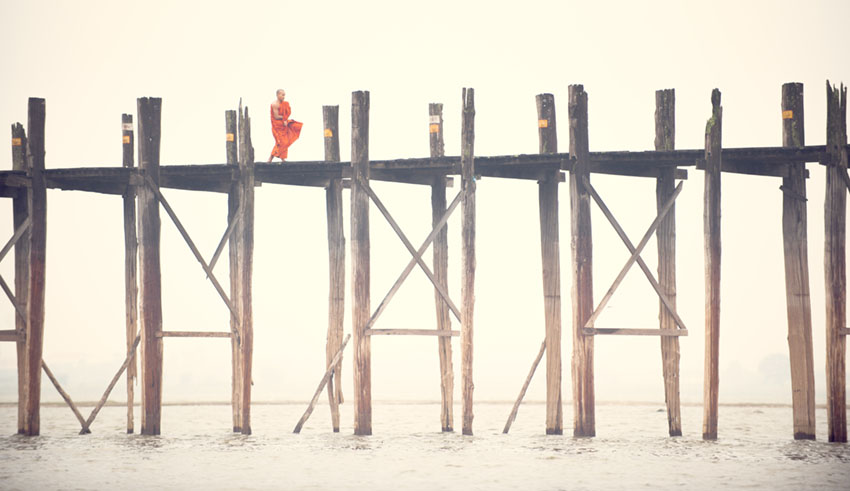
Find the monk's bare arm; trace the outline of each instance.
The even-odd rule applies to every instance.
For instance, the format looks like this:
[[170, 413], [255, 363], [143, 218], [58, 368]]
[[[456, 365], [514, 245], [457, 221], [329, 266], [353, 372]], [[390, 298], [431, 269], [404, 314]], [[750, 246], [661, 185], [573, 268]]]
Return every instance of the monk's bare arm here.
[[283, 119], [279, 112], [279, 106], [276, 104], [272, 104], [271, 106], [273, 113], [274, 119], [279, 120], [283, 120]]

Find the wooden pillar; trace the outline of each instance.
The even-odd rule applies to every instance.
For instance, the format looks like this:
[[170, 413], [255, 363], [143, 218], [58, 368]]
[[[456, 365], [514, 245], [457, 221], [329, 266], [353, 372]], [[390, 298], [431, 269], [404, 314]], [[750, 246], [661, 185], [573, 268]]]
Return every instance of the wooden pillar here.
[[[133, 347], [138, 328], [138, 297], [137, 274], [138, 249], [136, 215], [136, 189], [134, 185], [128, 185], [123, 197], [123, 212], [125, 255], [125, 325], [127, 350]], [[131, 170], [134, 166], [134, 139], [132, 114], [122, 114], [122, 166]], [[137, 357], [132, 357], [128, 362], [126, 370], [127, 410], [127, 433], [131, 435], [134, 431], [134, 387], [137, 375]]]
[[[24, 433], [27, 393], [26, 337], [28, 321], [27, 317], [19, 315], [16, 308], [15, 321], [15, 328], [20, 337], [16, 345], [17, 354], [18, 386], [18, 433]], [[15, 245], [15, 297], [18, 303], [25, 308], [28, 304], [29, 292], [30, 233], [28, 229]], [[24, 127], [19, 123], [12, 125], [12, 142], [13, 170], [26, 172], [29, 168], [26, 152], [28, 146]], [[17, 195], [13, 200], [13, 224], [16, 231], [30, 215], [31, 188], [20, 188]]]
[[[239, 333], [239, 337], [231, 337], [232, 367], [232, 390], [231, 399], [233, 432], [242, 433], [242, 353], [240, 320], [242, 316], [242, 280], [241, 265], [243, 260], [242, 255], [242, 249], [244, 233], [241, 217], [239, 221], [235, 226], [228, 241], [228, 249], [230, 284], [230, 300], [236, 312], [230, 315], [230, 331]], [[241, 176], [239, 171], [237, 136], [237, 115], [235, 110], [226, 110], [225, 115], [225, 139], [226, 161], [227, 165], [232, 166], [237, 175]], [[228, 193], [228, 225], [237, 218], [242, 200], [242, 186], [241, 177], [231, 181]]]
[[[678, 336], [661, 336], [662, 369], [668, 420], [668, 431], [670, 436], [682, 436], [680, 401], [679, 374], [680, 349]], [[661, 290], [675, 309], [676, 302], [676, 264], [675, 203], [658, 226], [657, 233], [658, 267], [658, 280]], [[655, 132], [655, 150], [675, 150], [675, 91], [671, 89], [656, 91]], [[659, 175], [656, 182], [656, 191], [657, 209], [659, 214], [675, 192], [675, 167], [659, 167]], [[659, 323], [661, 329], [677, 329], [676, 321], [663, 303], [659, 300]]]
[[[782, 180], [783, 200], [782, 228], [783, 234], [788, 335], [791, 375], [794, 439], [815, 439], [815, 396], [812, 329], [807, 244], [807, 216], [805, 162], [788, 164], [788, 174]], [[787, 148], [802, 148], [805, 144], [804, 138], [803, 83], [787, 83], [782, 86], [782, 145]]]
[[31, 214], [30, 244], [28, 313], [29, 317], [26, 345], [26, 373], [27, 386], [23, 434], [32, 436], [40, 434], [40, 399], [45, 306], [45, 294], [46, 220], [46, 181], [44, 173], [45, 165], [45, 99], [30, 98], [28, 102], [28, 114], [27, 143], [30, 172], [32, 181], [30, 210]]
[[241, 248], [242, 261], [240, 265], [241, 285], [241, 348], [242, 376], [241, 388], [242, 398], [241, 411], [242, 415], [241, 428], [242, 434], [248, 435], [252, 434], [251, 425], [251, 389], [252, 385], [253, 339], [252, 283], [253, 265], [254, 219], [254, 151], [251, 140], [250, 119], [247, 107], [243, 111], [240, 103], [239, 126], [239, 154], [240, 182], [242, 186], [243, 212], [241, 220], [242, 225]]
[[[329, 257], [329, 295], [328, 328], [326, 351], [326, 364], [329, 368], [341, 346], [343, 337], [345, 298], [345, 247], [342, 193], [342, 178], [331, 178], [326, 189], [326, 202]], [[339, 106], [323, 106], [323, 117], [325, 152], [324, 157], [326, 162], [340, 162], [338, 126], [338, 118]], [[339, 406], [343, 401], [341, 378], [342, 368], [342, 358], [341, 353], [339, 359], [329, 380], [327, 387], [332, 420], [333, 431], [338, 433], [340, 424]]]
[[[554, 169], [538, 182], [539, 190], [539, 208], [541, 239], [543, 292], [544, 300], [546, 360], [547, 369], [546, 410], [546, 434], [563, 435], [563, 418], [561, 384], [562, 369], [561, 358], [561, 302], [558, 194], [560, 169]], [[557, 154], [557, 134], [554, 96], [550, 94], [541, 94], [536, 96], [539, 136], [539, 153], [544, 154]]]
[[[453, 371], [451, 337], [439, 336], [437, 339], [440, 364], [441, 407], [440, 416], [442, 431], [447, 432], [453, 431]], [[448, 292], [448, 240], [447, 225], [444, 225], [435, 237], [433, 244], [433, 261], [434, 277], [444, 290]], [[429, 106], [429, 138], [431, 159], [444, 157], [442, 104], [432, 102]], [[446, 210], [446, 180], [444, 175], [434, 176], [431, 188], [432, 227], [437, 227]], [[438, 330], [451, 330], [451, 322], [448, 306], [435, 287], [436, 322]]]
[[826, 175], [825, 210], [825, 249], [824, 253], [826, 310], [826, 363], [828, 438], [829, 442], [847, 442], [845, 358], [846, 354], [846, 338], [842, 333], [846, 325], [846, 265], [845, 260], [846, 216], [846, 201], [847, 189], [845, 183], [848, 164], [848, 157], [845, 147], [847, 143], [846, 116], [846, 89], [843, 85], [839, 88], [833, 87], [827, 81], [827, 141], [826, 148], [828, 156]]
[[354, 431], [356, 435], [372, 435], [371, 380], [371, 346], [370, 339], [365, 330], [371, 316], [370, 299], [370, 248], [369, 225], [369, 196], [360, 184], [360, 180], [368, 182], [369, 176], [369, 91], [357, 91], [352, 94], [352, 137], [351, 228], [352, 284], [353, 311], [352, 316], [354, 360]]
[[462, 96], [463, 104], [461, 150], [462, 205], [462, 305], [461, 309], [462, 387], [462, 434], [473, 435], [473, 329], [475, 270], [476, 266], [475, 249], [475, 193], [476, 187], [474, 169], [474, 88], [464, 88]]
[[[142, 337], [142, 386], [141, 433], [145, 435], [159, 435], [161, 430], [162, 374], [163, 364], [162, 317], [160, 250], [160, 228], [159, 203], [155, 194], [147, 185], [141, 185], [138, 191], [139, 239], [140, 314]], [[138, 149], [140, 170], [158, 186], [159, 182], [161, 110], [161, 98], [138, 98], [137, 103], [139, 142]]]
[[705, 134], [704, 239], [705, 269], [705, 347], [703, 439], [712, 440], [717, 439], [718, 423], [719, 351], [720, 317], [721, 230], [720, 222], [721, 214], [721, 149], [722, 109], [720, 103], [721, 95], [719, 89], [714, 89], [711, 96], [712, 106], [712, 116], [707, 122]]
[[592, 264], [592, 237], [590, 207], [590, 195], [583, 183], [583, 179], [589, 179], [589, 152], [587, 106], [587, 94], [581, 85], [569, 85], [570, 153], [575, 160], [569, 179], [570, 186], [572, 277], [573, 344], [572, 367], [574, 422], [574, 436], [595, 436], [595, 405], [593, 364], [594, 344], [594, 337], [584, 335], [583, 328], [593, 311]]

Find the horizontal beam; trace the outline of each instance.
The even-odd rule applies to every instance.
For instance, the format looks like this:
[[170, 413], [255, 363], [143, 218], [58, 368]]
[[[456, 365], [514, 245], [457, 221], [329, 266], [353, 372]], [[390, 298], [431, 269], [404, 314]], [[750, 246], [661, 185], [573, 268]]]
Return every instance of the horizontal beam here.
[[381, 335], [413, 335], [428, 336], [451, 337], [455, 337], [460, 336], [460, 332], [456, 330], [419, 329], [367, 329], [364, 334], [368, 336]]
[[[589, 152], [590, 172], [640, 177], [656, 177], [660, 167], [702, 167], [704, 158], [704, 149], [689, 150], [625, 152]], [[784, 177], [787, 164], [806, 162], [827, 162], [825, 145], [798, 148], [771, 147], [751, 148], [723, 148], [724, 172]], [[49, 169], [45, 171], [48, 187], [71, 190], [80, 190], [110, 194], [122, 194], [127, 185], [138, 184], [140, 170], [126, 167], [82, 167], [74, 168]], [[258, 182], [313, 186], [326, 186], [330, 179], [350, 176], [351, 162], [300, 161], [281, 164], [255, 163], [255, 174]], [[569, 153], [556, 154], [528, 154], [497, 156], [476, 156], [476, 172], [483, 176], [504, 177], [520, 179], [536, 179], [539, 173], [554, 168], [570, 170], [574, 161]], [[203, 164], [199, 165], [162, 165], [160, 187], [203, 191], [226, 192], [231, 182], [238, 180], [240, 170], [226, 164]], [[369, 161], [373, 179], [426, 184], [423, 176], [444, 175], [456, 175], [460, 173], [460, 156], [436, 158], [416, 158]], [[0, 171], [0, 195], [7, 196], [12, 192], [7, 188], [30, 186], [30, 180], [24, 171]], [[688, 177], [684, 170], [678, 169], [676, 178], [681, 179]]]
[[0, 342], [15, 342], [24, 341], [23, 336], [21, 336], [19, 332], [15, 330], [0, 330]]
[[850, 336], [850, 328], [844, 328], [839, 331], [840, 336], [841, 335]]
[[627, 335], [650, 336], [677, 337], [689, 335], [687, 329], [642, 329], [620, 328], [583, 328], [583, 333], [586, 335]]
[[171, 337], [194, 338], [231, 338], [232, 334], [228, 332], [193, 331], [163, 331], [159, 333], [158, 332], [156, 337]]

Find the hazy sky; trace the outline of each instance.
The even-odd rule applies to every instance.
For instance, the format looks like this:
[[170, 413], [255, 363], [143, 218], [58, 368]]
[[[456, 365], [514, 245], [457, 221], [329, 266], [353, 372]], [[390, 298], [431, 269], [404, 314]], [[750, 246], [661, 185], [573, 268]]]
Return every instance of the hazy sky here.
[[[561, 151], [568, 150], [567, 85], [582, 82], [589, 95], [590, 150], [644, 150], [653, 148], [655, 89], [676, 88], [676, 148], [702, 148], [712, 87], [723, 91], [723, 145], [729, 147], [781, 145], [780, 86], [787, 81], [805, 83], [806, 144], [825, 143], [825, 81], [850, 82], [847, 1], [575, 2], [157, 2], [12, 2], [0, 1], [0, 43], [4, 48], [0, 122], [26, 124], [27, 97], [47, 98], [46, 167], [120, 166], [120, 116], [135, 112], [137, 96], [162, 96], [162, 164], [220, 163], [224, 161], [224, 112], [242, 101], [251, 109], [256, 156], [264, 160], [273, 144], [267, 113], [277, 87], [285, 88], [296, 119], [305, 122], [301, 138], [290, 150], [290, 160], [323, 159], [321, 105], [340, 105], [341, 153], [350, 156], [350, 92], [371, 91], [370, 155], [375, 159], [428, 156], [428, 102], [444, 102], [446, 154], [459, 155], [461, 88], [475, 87], [477, 155], [537, 153], [535, 94], [555, 94]], [[255, 400], [308, 400], [324, 370], [327, 321], [327, 245], [323, 189], [266, 184], [257, 189], [254, 270]], [[47, 309], [44, 357], [75, 399], [97, 399], [125, 356], [122, 204], [120, 197], [53, 190], [48, 193]], [[790, 402], [779, 178], [724, 175], [720, 401]], [[477, 400], [514, 399], [544, 336], [536, 183], [485, 178], [478, 184], [477, 272], [475, 327], [475, 396]], [[691, 169], [677, 205], [678, 306], [691, 335], [681, 340], [681, 394], [684, 401], [702, 402], [704, 346], [702, 208], [703, 175]], [[162, 212], [163, 319], [167, 330], [227, 330], [228, 312], [167, 216]], [[596, 340], [596, 399], [664, 401], [658, 338], [602, 337]], [[373, 398], [439, 400], [439, 365], [435, 338], [389, 337], [372, 340]], [[164, 400], [228, 400], [230, 395], [230, 346], [224, 339], [166, 339]], [[817, 402], [824, 402], [823, 170], [809, 163], [809, 247]], [[594, 185], [636, 243], [656, 215], [653, 179], [594, 176]], [[226, 195], [166, 190], [165, 194], [205, 255], [209, 258], [226, 226]], [[659, 302], [635, 267], [599, 319], [598, 327], [656, 327]], [[376, 307], [410, 257], [376, 209], [372, 207], [372, 305]], [[415, 244], [431, 230], [429, 188], [376, 182], [373, 186]], [[433, 291], [423, 273], [413, 273], [376, 328], [434, 328]], [[628, 257], [627, 250], [594, 206], [594, 300], [599, 301]], [[563, 185], [560, 197], [564, 394], [570, 400], [571, 311], [568, 186]], [[0, 401], [16, 399], [14, 344], [0, 344]], [[460, 302], [460, 215], [449, 221], [451, 294]], [[11, 199], [0, 203], [0, 232], [12, 235]], [[0, 329], [13, 327], [14, 311], [6, 301], [0, 302]], [[528, 399], [545, 398], [542, 369], [530, 387]], [[652, 240], [642, 256], [654, 271], [657, 251]], [[351, 395], [351, 351], [345, 360], [344, 389]], [[13, 261], [0, 263], [0, 275], [13, 282]], [[460, 386], [459, 342], [454, 343], [456, 387]], [[0, 169], [11, 169], [11, 152], [0, 157]], [[44, 399], [59, 400], [45, 379]], [[227, 260], [215, 269], [219, 279], [227, 278]], [[123, 380], [112, 399], [124, 399]], [[349, 302], [345, 330], [350, 333]]]

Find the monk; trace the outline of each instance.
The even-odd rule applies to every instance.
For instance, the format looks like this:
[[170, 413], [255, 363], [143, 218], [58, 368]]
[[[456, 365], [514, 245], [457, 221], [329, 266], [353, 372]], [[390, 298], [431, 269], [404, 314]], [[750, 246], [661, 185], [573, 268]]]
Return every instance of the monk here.
[[278, 89], [276, 93], [276, 101], [271, 104], [271, 126], [275, 141], [275, 145], [267, 162], [271, 163], [274, 157], [279, 157], [281, 161], [285, 161], [288, 155], [288, 147], [299, 138], [303, 123], [288, 119], [291, 114], [291, 109], [289, 103], [284, 100], [286, 95], [284, 89]]

